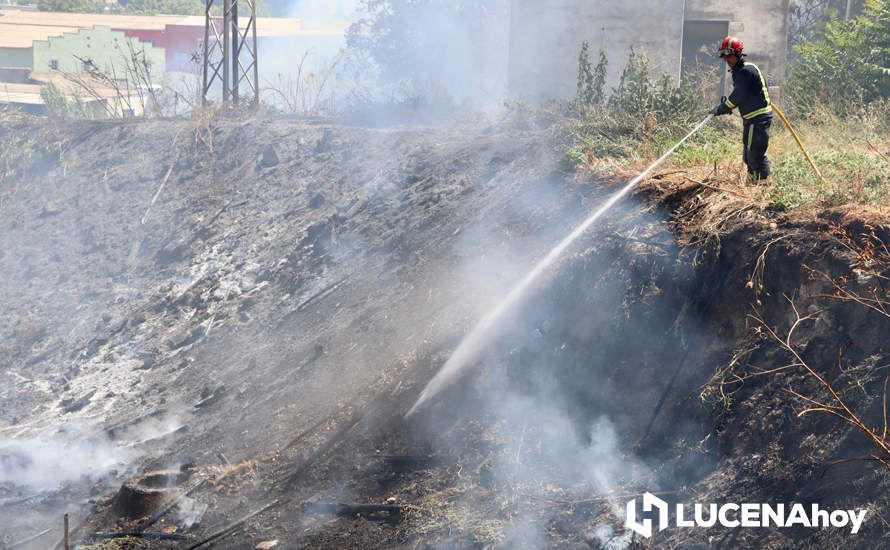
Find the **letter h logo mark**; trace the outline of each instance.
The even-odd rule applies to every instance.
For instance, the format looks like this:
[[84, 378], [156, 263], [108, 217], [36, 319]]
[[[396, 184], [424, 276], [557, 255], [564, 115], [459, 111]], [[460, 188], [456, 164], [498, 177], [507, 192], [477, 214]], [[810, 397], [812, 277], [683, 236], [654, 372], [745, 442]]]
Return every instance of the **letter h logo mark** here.
[[[625, 527], [630, 529], [646, 538], [650, 538], [653, 532], [652, 519], [645, 518], [638, 522], [636, 515], [636, 499], [627, 502]], [[652, 494], [647, 491], [643, 496], [642, 511], [647, 512], [658, 511], [658, 523], [659, 531], [666, 529], [668, 525], [668, 503]]]

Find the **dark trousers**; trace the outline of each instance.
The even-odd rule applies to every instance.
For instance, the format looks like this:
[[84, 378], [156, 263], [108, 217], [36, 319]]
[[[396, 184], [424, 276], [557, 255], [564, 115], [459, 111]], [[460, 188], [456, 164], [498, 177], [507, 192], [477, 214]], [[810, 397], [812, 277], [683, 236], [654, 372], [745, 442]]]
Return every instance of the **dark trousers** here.
[[747, 167], [749, 175], [755, 179], [765, 179], [769, 177], [770, 171], [770, 163], [766, 154], [769, 143], [769, 132], [772, 120], [771, 116], [763, 116], [751, 121], [745, 121], [743, 125], [743, 140], [744, 148], [743, 159]]

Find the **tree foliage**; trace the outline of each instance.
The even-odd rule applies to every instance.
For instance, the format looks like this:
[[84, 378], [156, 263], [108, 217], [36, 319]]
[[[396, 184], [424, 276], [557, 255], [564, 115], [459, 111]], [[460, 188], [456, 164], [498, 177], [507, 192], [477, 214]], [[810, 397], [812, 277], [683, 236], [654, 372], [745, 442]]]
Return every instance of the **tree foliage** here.
[[[793, 0], [790, 5], [788, 42], [791, 47], [796, 46], [813, 39], [822, 31], [829, 22], [847, 18], [848, 15], [854, 17], [862, 13], [865, 0]], [[849, 6], [849, 14], [846, 12]]]
[[[121, 0], [114, 4], [108, 4], [102, 0], [38, 0], [38, 9], [45, 11], [87, 13], [110, 13], [152, 15], [204, 15], [205, 3], [201, 0]], [[265, 0], [257, 0], [257, 15], [267, 15], [268, 11]]]
[[37, 6], [39, 10], [44, 11], [66, 12], [89, 13], [97, 13], [103, 11], [104, 4], [93, 0], [38, 0]]
[[796, 48], [802, 62], [793, 68], [786, 90], [798, 109], [806, 111], [818, 103], [823, 103], [843, 113], [862, 104], [890, 97], [890, 0], [866, 0], [862, 14], [848, 21], [832, 21], [812, 40], [805, 42]]

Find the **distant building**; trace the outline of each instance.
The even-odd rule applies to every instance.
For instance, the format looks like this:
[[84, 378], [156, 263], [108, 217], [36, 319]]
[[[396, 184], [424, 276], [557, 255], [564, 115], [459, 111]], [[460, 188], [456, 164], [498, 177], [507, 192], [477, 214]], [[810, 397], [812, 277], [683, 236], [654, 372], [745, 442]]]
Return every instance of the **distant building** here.
[[[0, 67], [30, 67], [35, 70], [44, 70], [34, 65], [40, 55], [36, 41], [48, 41], [53, 37], [69, 36], [60, 41], [59, 49], [66, 48], [69, 56], [54, 58], [64, 70], [75, 69], [76, 57], [99, 56], [90, 39], [104, 39], [111, 31], [138, 40], [153, 56], [155, 47], [163, 54], [162, 72], [195, 72], [200, 64], [199, 56], [203, 44], [205, 18], [201, 16], [139, 16], [112, 14], [86, 14], [13, 10], [0, 12]], [[262, 41], [273, 38], [297, 37], [303, 34], [300, 19], [268, 18], [261, 17], [257, 19], [257, 39]], [[96, 34], [83, 32], [100, 28], [106, 29]], [[108, 57], [120, 57], [111, 52]], [[121, 42], [119, 34], [114, 36]]]
[[155, 47], [150, 43], [127, 36], [124, 32], [97, 25], [97, 26], [33, 41], [31, 69], [36, 72], [47, 73], [54, 71], [66, 73], [88, 73], [95, 69], [116, 79], [127, 79], [128, 67], [133, 57], [144, 63], [153, 74], [160, 75], [165, 72], [165, 53], [163, 49]]
[[[125, 81], [133, 79], [127, 68], [134, 56], [149, 67], [154, 82], [160, 82], [165, 74], [178, 73], [193, 80], [201, 73], [205, 16], [144, 16], [42, 12], [15, 9], [0, 11], [0, 104], [20, 103], [35, 112], [41, 111], [39, 87], [47, 82], [46, 75], [56, 74], [61, 77], [86, 74], [95, 69], [114, 80]], [[301, 19], [259, 17], [257, 21], [257, 35], [261, 84], [273, 81], [278, 73], [295, 73], [304, 51], [308, 51], [331, 58], [342, 45], [346, 24], [328, 22], [310, 29], [304, 29]], [[57, 88], [64, 94], [73, 94], [78, 90], [61, 84]], [[93, 105], [95, 98], [90, 98], [91, 106], [101, 113], [103, 105]], [[131, 113], [133, 109], [121, 108], [117, 112]], [[88, 98], [77, 97], [78, 102]]]
[[512, 93], [528, 99], [569, 98], [575, 94], [579, 52], [583, 41], [590, 43], [592, 61], [596, 63], [600, 49], [606, 53], [608, 60], [608, 85], [615, 86], [632, 48], [648, 56], [655, 75], [668, 75], [678, 80], [685, 74], [709, 70], [717, 80], [725, 78], [725, 69], [715, 53], [720, 40], [729, 33], [738, 36], [745, 42], [750, 59], [758, 64], [771, 82], [784, 80], [787, 66], [787, 23], [790, 0], [759, 0], [729, 4], [706, 0], [512, 0], [509, 86]]

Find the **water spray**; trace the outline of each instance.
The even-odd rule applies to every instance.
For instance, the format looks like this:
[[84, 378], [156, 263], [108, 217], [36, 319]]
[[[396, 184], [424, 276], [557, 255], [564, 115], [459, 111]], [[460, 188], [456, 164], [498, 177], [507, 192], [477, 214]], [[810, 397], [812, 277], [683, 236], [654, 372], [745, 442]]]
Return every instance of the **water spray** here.
[[462, 341], [440, 370], [426, 386], [406, 416], [412, 415], [427, 401], [457, 380], [461, 372], [475, 359], [491, 338], [493, 329], [504, 314], [520, 301], [534, 282], [555, 263], [567, 248], [604, 214], [632, 190], [658, 166], [710, 121], [714, 115], [709, 114], [691, 131], [622, 188], [615, 193], [602, 205], [591, 214], [566, 237], [555, 246], [489, 313], [484, 316], [474, 328]]

